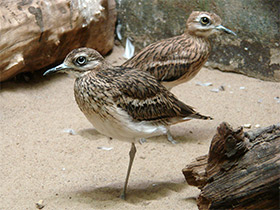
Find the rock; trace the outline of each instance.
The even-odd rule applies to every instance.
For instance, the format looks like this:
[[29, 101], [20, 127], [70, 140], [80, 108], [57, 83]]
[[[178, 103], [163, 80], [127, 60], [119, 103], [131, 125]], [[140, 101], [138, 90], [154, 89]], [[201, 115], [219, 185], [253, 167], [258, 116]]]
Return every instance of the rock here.
[[220, 91], [218, 88], [214, 88], [209, 91], [217, 93]]
[[43, 209], [45, 207], [44, 202], [43, 200], [39, 200], [36, 204], [36, 208], [39, 209]]
[[252, 125], [248, 123], [249, 124], [245, 124], [241, 127], [246, 128], [251, 128]]
[[227, 35], [212, 37], [212, 52], [206, 66], [212, 68], [216, 68], [221, 70], [241, 73], [250, 76], [262, 79], [276, 81], [280, 81], [280, 53], [279, 42], [280, 38], [279, 29], [279, 1], [267, 0], [269, 1], [245, 0], [241, 2], [235, 1], [219, 0], [215, 1], [205, 0], [201, 1], [191, 0], [188, 1], [174, 0], [167, 1], [163, 0], [155, 0], [151, 1], [141, 0], [134, 1], [126, 0], [117, 0], [118, 17], [118, 21], [122, 26], [120, 33], [122, 37], [122, 42], [124, 46], [126, 38], [130, 37], [137, 51], [147, 45], [158, 40], [177, 35], [182, 34], [185, 29], [185, 23], [190, 13], [194, 10], [215, 12], [223, 19], [223, 25], [231, 29], [237, 33], [237, 37]]
[[256, 124], [255, 127], [256, 128], [260, 128], [260, 124]]
[[71, 50], [83, 46], [94, 48], [104, 55], [110, 51], [114, 44], [114, 32], [116, 17], [115, 0], [82, 0], [78, 1], [58, 0], [40, 0], [36, 1], [30, 0], [10, 0], [10, 1], [0, 1], [0, 20], [1, 24], [0, 33], [1, 38], [0, 41], [0, 81], [6, 80], [21, 72], [34, 71], [60, 63]]

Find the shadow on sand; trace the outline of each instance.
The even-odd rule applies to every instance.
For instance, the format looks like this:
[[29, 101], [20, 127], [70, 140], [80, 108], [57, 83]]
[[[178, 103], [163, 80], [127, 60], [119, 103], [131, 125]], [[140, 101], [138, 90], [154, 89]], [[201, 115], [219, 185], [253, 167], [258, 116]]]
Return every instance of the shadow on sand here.
[[[202, 127], [201, 128], [197, 128], [191, 132], [191, 133], [187, 130], [183, 132], [179, 132], [176, 135], [177, 132], [175, 131], [173, 136], [177, 143], [176, 145], [178, 144], [195, 143], [199, 140], [203, 140], [207, 139], [207, 138], [203, 136], [209, 136], [209, 132], [211, 135], [215, 130], [216, 129], [208, 128], [206, 129]], [[94, 128], [86, 128], [88, 129], [83, 129], [78, 131], [78, 134], [85, 138], [89, 139], [90, 140], [94, 140], [102, 138], [107, 138], [111, 140], [115, 141], [115, 139], [107, 137], [102, 134], [101, 134]], [[145, 143], [149, 142], [153, 142], [162, 144], [166, 144], [171, 146], [175, 144], [173, 144], [167, 140], [167, 136], [165, 135], [160, 135], [162, 136], [153, 137], [146, 139]], [[121, 140], [116, 140], [119, 141], [123, 141]]]
[[[75, 202], [84, 203], [88, 204], [95, 208], [105, 208], [112, 207], [117, 204], [119, 204], [123, 202], [127, 202], [133, 204], [141, 203], [145, 202], [159, 199], [167, 196], [173, 192], [179, 192], [184, 189], [188, 187], [188, 185], [183, 179], [175, 182], [147, 182], [143, 181], [143, 182], [134, 184], [134, 186], [129, 185], [127, 193], [127, 197], [125, 201], [120, 198], [123, 183], [117, 183], [108, 185], [104, 187], [100, 187], [96, 188], [92, 187], [73, 192], [70, 192], [71, 196], [71, 202]], [[109, 200], [111, 202], [105, 202]], [[103, 205], [106, 203], [106, 206]]]

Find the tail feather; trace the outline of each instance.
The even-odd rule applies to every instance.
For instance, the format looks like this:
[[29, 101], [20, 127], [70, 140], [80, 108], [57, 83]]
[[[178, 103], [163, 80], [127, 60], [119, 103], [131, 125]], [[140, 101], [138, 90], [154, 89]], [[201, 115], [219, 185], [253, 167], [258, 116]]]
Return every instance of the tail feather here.
[[178, 100], [177, 99], [177, 104], [181, 109], [181, 113], [180, 113], [183, 120], [197, 119], [208, 120], [213, 120], [213, 118], [209, 116], [202, 115], [194, 110], [194, 108]]
[[195, 113], [191, 115], [186, 118], [193, 119], [197, 119], [208, 120], [212, 120], [214, 119], [210, 116], [201, 115], [200, 113]]

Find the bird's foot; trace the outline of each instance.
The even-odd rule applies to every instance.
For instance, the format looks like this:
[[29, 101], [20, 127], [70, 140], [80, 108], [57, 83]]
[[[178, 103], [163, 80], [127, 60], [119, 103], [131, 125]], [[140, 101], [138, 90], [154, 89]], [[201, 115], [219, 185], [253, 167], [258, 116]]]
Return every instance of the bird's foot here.
[[139, 141], [139, 142], [141, 145], [145, 143], [146, 142], [148, 141], [144, 138], [140, 138]]
[[123, 191], [120, 196], [120, 197], [122, 200], [126, 200], [126, 195]]
[[167, 137], [168, 141], [172, 143], [173, 144], [177, 144], [178, 142], [174, 140], [169, 130], [167, 133]]

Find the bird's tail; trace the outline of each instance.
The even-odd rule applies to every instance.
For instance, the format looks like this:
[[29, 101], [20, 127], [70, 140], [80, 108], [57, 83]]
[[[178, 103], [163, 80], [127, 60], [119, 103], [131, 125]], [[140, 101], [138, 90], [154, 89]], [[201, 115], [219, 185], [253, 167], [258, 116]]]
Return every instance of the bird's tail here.
[[201, 115], [201, 114], [197, 112], [192, 114], [191, 115], [184, 118], [182, 119], [184, 120], [197, 119], [208, 120], [212, 120], [214, 119], [210, 116]]
[[181, 120], [185, 121], [193, 119], [212, 120], [213, 120], [213, 118], [209, 116], [206, 116], [202, 115], [196, 111], [195, 112], [194, 108], [178, 100], [176, 102], [179, 107], [181, 108], [180, 112], [181, 118]]
[[168, 120], [170, 121], [167, 123], [172, 124], [177, 124], [177, 123], [191, 120], [195, 119], [208, 120], [213, 120], [213, 118], [209, 116], [205, 116], [200, 114], [196, 112], [194, 113], [187, 115], [189, 116], [181, 117], [176, 117]]

